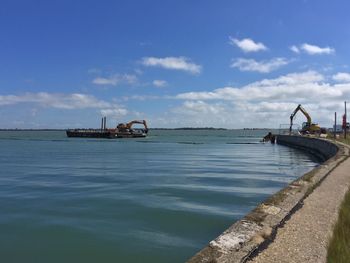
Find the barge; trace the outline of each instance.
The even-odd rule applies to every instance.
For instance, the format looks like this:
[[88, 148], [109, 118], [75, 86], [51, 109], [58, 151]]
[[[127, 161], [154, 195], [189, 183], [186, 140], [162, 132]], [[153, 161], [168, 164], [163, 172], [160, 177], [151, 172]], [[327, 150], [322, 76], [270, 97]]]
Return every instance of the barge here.
[[[123, 123], [118, 124], [116, 128], [110, 129], [106, 129], [106, 117], [102, 117], [101, 129], [70, 129], [66, 130], [67, 137], [72, 137], [95, 138], [105, 138], [109, 139], [122, 138], [141, 138], [147, 136], [148, 130], [147, 124], [145, 120], [140, 120], [142, 121], [135, 120], [125, 124]], [[145, 128], [141, 129], [134, 129], [131, 127], [135, 124], [143, 124]]]

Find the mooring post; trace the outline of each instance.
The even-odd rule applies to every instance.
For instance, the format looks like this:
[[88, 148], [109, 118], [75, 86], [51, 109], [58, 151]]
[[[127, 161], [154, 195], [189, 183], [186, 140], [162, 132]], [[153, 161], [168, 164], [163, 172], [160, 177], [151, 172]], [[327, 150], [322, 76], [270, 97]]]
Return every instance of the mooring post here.
[[344, 125], [344, 139], [346, 139], [347, 133], [347, 112], [346, 101], [344, 102], [345, 106], [345, 110], [344, 121], [345, 122]]
[[336, 121], [337, 115], [335, 111], [334, 127], [334, 139], [336, 139]]

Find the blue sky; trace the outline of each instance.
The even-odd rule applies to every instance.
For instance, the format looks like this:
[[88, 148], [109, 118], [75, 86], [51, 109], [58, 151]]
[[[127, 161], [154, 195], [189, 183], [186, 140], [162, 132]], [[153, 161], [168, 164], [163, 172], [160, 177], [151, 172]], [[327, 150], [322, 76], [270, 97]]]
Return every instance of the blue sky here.
[[[289, 122], [289, 116], [299, 102], [307, 109], [315, 121], [324, 126], [331, 126], [334, 112], [343, 112], [343, 102], [350, 97], [350, 31], [346, 28], [350, 26], [349, 1], [300, 0], [212, 1], [171, 0], [153, 1], [32, 1], [2, 0], [0, 10], [0, 128], [46, 128], [99, 127], [100, 116], [107, 116], [109, 127], [134, 119], [147, 119], [151, 127], [181, 127], [185, 126], [238, 128], [251, 127], [278, 127]], [[297, 122], [303, 122], [303, 117], [298, 115]]]

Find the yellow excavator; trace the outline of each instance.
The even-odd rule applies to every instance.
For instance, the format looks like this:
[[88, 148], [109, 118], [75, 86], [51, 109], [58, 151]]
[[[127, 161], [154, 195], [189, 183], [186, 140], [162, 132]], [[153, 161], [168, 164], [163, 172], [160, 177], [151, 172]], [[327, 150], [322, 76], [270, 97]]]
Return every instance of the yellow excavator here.
[[145, 120], [134, 120], [125, 124], [126, 123], [121, 123], [116, 126], [118, 127], [116, 127], [118, 131], [123, 133], [124, 132], [131, 132], [132, 130], [132, 126], [135, 124], [142, 124], [144, 125], [144, 129], [142, 131], [146, 134], [148, 133], [148, 129], [147, 124]]
[[302, 128], [300, 131], [301, 134], [311, 134], [320, 133], [321, 131], [321, 129], [319, 125], [315, 123], [312, 123], [311, 117], [310, 116], [303, 107], [302, 107], [300, 103], [295, 110], [293, 112], [290, 117], [290, 134], [292, 131], [293, 121], [298, 111], [301, 111], [304, 115], [306, 117], [307, 121], [303, 123]]

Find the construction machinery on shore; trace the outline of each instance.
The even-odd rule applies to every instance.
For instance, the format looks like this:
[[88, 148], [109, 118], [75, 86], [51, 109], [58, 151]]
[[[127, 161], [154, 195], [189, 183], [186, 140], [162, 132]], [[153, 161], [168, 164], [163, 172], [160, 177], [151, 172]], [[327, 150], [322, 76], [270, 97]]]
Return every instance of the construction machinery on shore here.
[[306, 118], [307, 119], [306, 122], [303, 123], [302, 126], [301, 130], [299, 132], [304, 135], [307, 134], [317, 134], [321, 133], [321, 127], [317, 124], [312, 122], [311, 118], [307, 111], [299, 104], [290, 116], [290, 127], [289, 132], [292, 133], [293, 121], [296, 115], [300, 110]]

